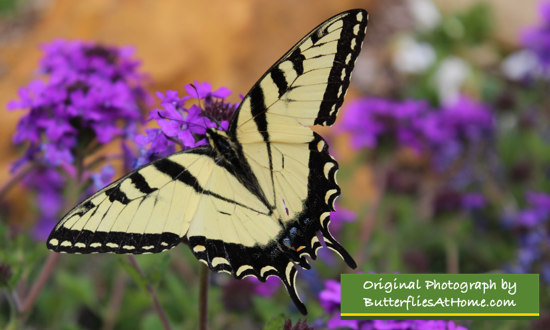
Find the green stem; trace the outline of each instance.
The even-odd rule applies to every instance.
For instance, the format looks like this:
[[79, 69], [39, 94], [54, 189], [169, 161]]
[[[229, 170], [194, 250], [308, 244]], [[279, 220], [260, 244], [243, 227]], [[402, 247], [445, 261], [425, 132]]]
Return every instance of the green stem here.
[[[365, 219], [362, 223], [359, 233], [359, 242], [361, 242], [360, 246], [366, 246], [375, 228], [377, 220], [379, 221], [381, 214], [381, 208], [386, 192], [386, 177], [390, 168], [391, 160], [383, 160], [377, 165], [373, 166], [373, 169], [376, 180], [375, 184], [376, 186], [376, 192], [375, 196], [371, 202]], [[367, 250], [366, 248], [362, 248], [356, 256], [357, 265], [362, 265], [368, 257]]]
[[[6, 299], [9, 305], [10, 310], [10, 314], [8, 324], [11, 324], [12, 328], [15, 324], [16, 326], [17, 319], [17, 315], [19, 308], [18, 302], [16, 301], [16, 297], [6, 290], [7, 291], [4, 291]], [[9, 329], [9, 326], [5, 327]]]
[[51, 251], [40, 273], [38, 278], [33, 285], [29, 293], [23, 301], [20, 306], [19, 310], [20, 314], [24, 314], [26, 312], [31, 309], [36, 300], [38, 295], [53, 271], [58, 260], [60, 256], [60, 254]]
[[172, 328], [171, 327], [167, 317], [159, 301], [155, 291], [147, 280], [143, 271], [139, 265], [134, 255], [127, 255], [128, 258], [132, 266], [137, 270], [141, 277], [145, 280], [146, 284], [146, 288], [152, 298], [154, 307], [163, 325], [164, 329], [168, 330]]
[[449, 239], [447, 242], [446, 252], [447, 266], [447, 273], [452, 274], [457, 274], [459, 271], [459, 262], [458, 249], [456, 244], [453, 239]]
[[[446, 237], [447, 235], [446, 244], [446, 263], [447, 273], [451, 274], [455, 274], [459, 273], [459, 254], [458, 245], [456, 241], [456, 223], [451, 223], [446, 225]], [[451, 220], [459, 221], [459, 219], [453, 219]]]
[[199, 282], [200, 280], [199, 289], [199, 330], [205, 330], [209, 327], [207, 325], [208, 317], [208, 298], [209, 276], [209, 271], [208, 266], [200, 262], [200, 269]]
[[126, 287], [127, 278], [123, 272], [119, 271], [116, 277], [112, 290], [111, 297], [110, 297], [102, 330], [110, 330], [114, 328], [116, 321], [118, 315], [121, 307]]

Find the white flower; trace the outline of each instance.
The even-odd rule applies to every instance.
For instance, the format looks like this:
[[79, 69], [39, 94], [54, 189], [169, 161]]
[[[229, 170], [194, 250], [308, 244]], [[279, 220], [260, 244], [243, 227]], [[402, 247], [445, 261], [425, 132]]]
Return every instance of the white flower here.
[[441, 15], [438, 9], [431, 0], [409, 0], [408, 3], [409, 9], [416, 23], [419, 27], [421, 29], [429, 30], [434, 28], [441, 20]]
[[463, 60], [457, 57], [448, 57], [442, 61], [437, 71], [434, 76], [435, 87], [438, 91], [440, 101], [444, 104], [451, 104], [457, 100], [460, 94], [461, 87], [471, 71], [470, 65]]
[[518, 81], [526, 78], [530, 76], [537, 76], [541, 75], [541, 69], [538, 62], [537, 57], [535, 53], [529, 50], [524, 49], [515, 52], [506, 57], [501, 64], [501, 69], [504, 75], [511, 80]]
[[397, 40], [396, 49], [393, 58], [393, 66], [399, 71], [407, 73], [422, 73], [432, 65], [436, 59], [436, 55], [434, 50], [430, 44], [419, 42], [410, 36], [403, 36]]

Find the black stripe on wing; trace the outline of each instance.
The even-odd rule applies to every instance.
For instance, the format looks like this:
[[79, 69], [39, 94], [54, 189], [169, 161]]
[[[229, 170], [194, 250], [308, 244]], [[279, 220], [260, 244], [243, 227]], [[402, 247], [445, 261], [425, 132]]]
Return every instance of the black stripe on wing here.
[[129, 254], [158, 253], [170, 249], [181, 242], [182, 238], [177, 235], [172, 233], [150, 234], [141, 234], [111, 231], [107, 232], [84, 230], [72, 230], [65, 227], [61, 227], [51, 233], [48, 239], [47, 244], [48, 249], [56, 252], [69, 253], [106, 253]]
[[323, 97], [319, 113], [314, 124], [329, 126], [335, 122], [337, 113], [343, 102], [348, 87], [350, 82], [352, 71], [354, 67], [355, 61], [360, 52], [363, 40], [365, 35], [368, 17], [367, 11], [362, 10], [350, 11], [348, 15], [342, 18], [343, 26], [341, 35], [338, 41], [337, 50], [329, 77], [328, 81], [338, 83], [329, 83]]
[[280, 98], [284, 93], [285, 93], [288, 88], [288, 84], [285, 77], [284, 72], [280, 69], [276, 67], [274, 67], [270, 72], [271, 77], [273, 81], [276, 85], [278, 89], [278, 94]]
[[[302, 51], [298, 48], [296, 48], [290, 55], [287, 59], [290, 60], [293, 66], [294, 71], [296, 72], [298, 76], [303, 74], [304, 72], [304, 68], [303, 63], [306, 59], [306, 58], [302, 53]], [[296, 45], [299, 46], [300, 44]]]

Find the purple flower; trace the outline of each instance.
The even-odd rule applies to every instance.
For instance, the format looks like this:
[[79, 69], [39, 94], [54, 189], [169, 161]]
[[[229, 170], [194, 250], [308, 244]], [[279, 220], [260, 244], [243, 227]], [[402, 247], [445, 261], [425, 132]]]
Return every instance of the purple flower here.
[[326, 280], [325, 283], [325, 289], [321, 291], [319, 295], [320, 303], [326, 313], [331, 316], [327, 322], [327, 328], [332, 329], [347, 328], [356, 329], [360, 329], [359, 324], [364, 321], [352, 320], [342, 320], [340, 316], [341, 287], [339, 282], [335, 280]]
[[[518, 233], [519, 248], [514, 265], [508, 267], [514, 272], [531, 273], [541, 273], [543, 279], [550, 279], [550, 273], [546, 272], [550, 270], [547, 266], [547, 257], [550, 253], [550, 230], [548, 225], [550, 221], [550, 194], [539, 192], [526, 192], [525, 199], [527, 203], [527, 207], [519, 211], [514, 215], [505, 217], [505, 220], [509, 223], [513, 223]], [[515, 221], [511, 221], [507, 219], [515, 216]]]
[[441, 118], [440, 121], [444, 124], [444, 128], [450, 130], [449, 134], [454, 138], [464, 140], [471, 142], [476, 142], [482, 139], [486, 139], [494, 128], [494, 119], [490, 109], [487, 105], [476, 101], [465, 96], [460, 96], [455, 103], [445, 106], [440, 114]]
[[519, 225], [531, 228], [550, 220], [550, 195], [545, 193], [531, 192], [526, 192], [526, 200], [529, 206], [528, 208], [522, 210], [517, 213], [517, 222]]
[[480, 193], [469, 193], [462, 195], [462, 207], [469, 210], [482, 208], [486, 205], [486, 200], [484, 196]]
[[35, 240], [40, 241], [46, 241], [50, 233], [55, 226], [57, 224], [58, 220], [57, 216], [53, 218], [43, 217], [40, 218], [37, 223], [35, 223], [32, 229], [32, 236]]
[[550, 195], [545, 193], [541, 193], [533, 192], [530, 191], [526, 193], [526, 199], [529, 204], [534, 208], [538, 210], [541, 214], [545, 214], [546, 215], [550, 214]]
[[535, 226], [539, 224], [543, 219], [538, 211], [539, 210], [531, 209], [526, 209], [518, 212], [516, 216], [517, 216], [517, 223], [522, 226], [524, 226], [530, 228]]
[[402, 102], [379, 98], [367, 97], [350, 103], [345, 112], [341, 123], [340, 130], [351, 133], [353, 147], [357, 149], [364, 148], [375, 148], [383, 141], [388, 141], [395, 142], [412, 147], [417, 147], [418, 142], [416, 138], [418, 135], [413, 125], [414, 119], [429, 111], [429, 107], [426, 101], [407, 100]]
[[424, 329], [433, 330], [448, 329], [465, 330], [466, 328], [457, 324], [453, 321], [433, 320], [342, 320], [340, 317], [341, 287], [339, 282], [334, 280], [327, 280], [325, 283], [325, 289], [319, 294], [320, 304], [329, 316], [326, 327], [330, 329], [342, 329], [347, 328], [351, 329], [372, 330], [407, 329]]
[[462, 96], [455, 103], [439, 108], [431, 108], [425, 100], [414, 100], [396, 101], [387, 99], [366, 97], [351, 103], [346, 109], [339, 129], [350, 133], [353, 147], [357, 149], [365, 148], [386, 150], [387, 146], [394, 147], [406, 147], [429, 156], [435, 169], [441, 171], [446, 169], [457, 159], [467, 151], [469, 146], [477, 144], [490, 138], [494, 129], [494, 121], [490, 108], [484, 104]]
[[103, 167], [98, 173], [92, 174], [92, 179], [95, 190], [98, 190], [104, 187], [111, 182], [115, 173], [115, 171], [112, 165], [108, 164]]
[[371, 327], [366, 327], [366, 329], [386, 330], [395, 329], [415, 329], [438, 330], [463, 330], [468, 329], [462, 326], [456, 325], [454, 321], [432, 320], [373, 320]]
[[[59, 143], [50, 143], [46, 142], [41, 145], [41, 148], [43, 152], [43, 159], [48, 165], [57, 166], [66, 163], [73, 163], [74, 157], [67, 145], [69, 143], [64, 143], [60, 140]], [[67, 142], [73, 139], [64, 139]]]
[[[161, 99], [160, 108], [152, 110], [149, 115], [149, 120], [155, 120], [160, 128], [147, 129], [144, 135], [137, 136], [136, 141], [140, 154], [134, 165], [134, 169], [153, 160], [173, 153], [177, 150], [183, 150], [207, 144], [206, 133], [207, 128], [215, 128], [221, 130], [227, 130], [230, 120], [239, 104], [227, 103], [224, 99], [232, 93], [225, 86], [213, 91], [211, 84], [206, 82], [202, 83], [196, 82], [185, 86], [185, 90], [189, 94], [179, 98], [178, 92], [169, 90], [164, 94], [157, 91], [157, 96]], [[195, 99], [198, 104], [186, 104]]]
[[437, 170], [444, 170], [448, 168], [462, 155], [468, 152], [471, 147], [489, 141], [495, 128], [493, 116], [489, 107], [482, 103], [473, 100], [464, 96], [460, 96], [455, 103], [445, 106], [439, 110], [434, 110], [426, 116], [417, 118], [416, 123], [417, 130], [422, 133], [424, 142], [423, 148], [431, 157], [432, 163]]
[[38, 161], [53, 166], [73, 162], [76, 147], [84, 148], [95, 139], [101, 144], [107, 143], [117, 136], [123, 136], [132, 133], [121, 127], [137, 127], [130, 124], [141, 120], [141, 108], [149, 99], [142, 82], [144, 76], [137, 72], [138, 62], [131, 58], [132, 53], [131, 49], [105, 46], [89, 42], [57, 40], [43, 46], [44, 56], [41, 61], [39, 71], [48, 79], [34, 81], [19, 90], [19, 99], [9, 102], [8, 110], [28, 109], [28, 113], [22, 116], [18, 124], [13, 140], [16, 144], [27, 142], [32, 153], [27, 153], [22, 162], [17, 162], [18, 167], [27, 161]]
[[210, 83], [206, 82], [201, 83], [195, 80], [193, 84], [189, 84], [184, 87], [189, 97], [200, 99], [206, 99], [209, 97], [213, 97], [217, 98], [224, 99], [232, 94], [232, 91], [225, 87], [219, 87], [216, 91], [212, 91], [212, 86]]
[[524, 30], [521, 35], [521, 42], [523, 46], [532, 51], [537, 55], [540, 64], [545, 71], [550, 70], [550, 2], [544, 1], [539, 3], [539, 9], [540, 21], [538, 26], [531, 27]]

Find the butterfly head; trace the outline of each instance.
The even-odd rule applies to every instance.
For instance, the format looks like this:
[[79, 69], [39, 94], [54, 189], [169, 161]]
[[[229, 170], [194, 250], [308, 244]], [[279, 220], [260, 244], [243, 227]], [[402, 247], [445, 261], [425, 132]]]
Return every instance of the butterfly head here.
[[236, 157], [235, 149], [235, 145], [225, 131], [219, 130], [212, 128], [206, 129], [206, 135], [210, 146], [216, 151], [218, 160], [222, 158], [231, 161]]

